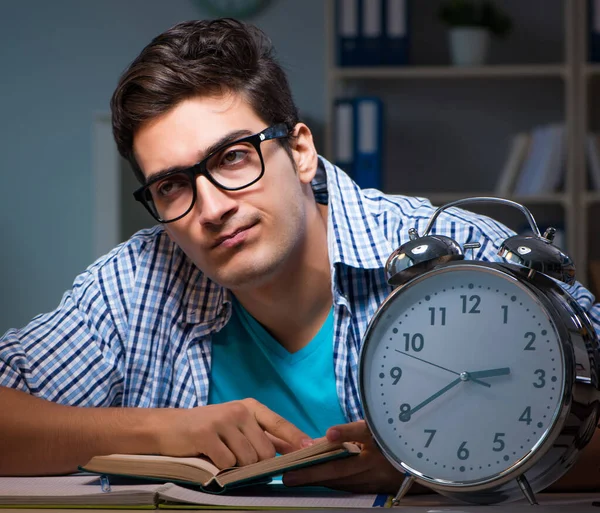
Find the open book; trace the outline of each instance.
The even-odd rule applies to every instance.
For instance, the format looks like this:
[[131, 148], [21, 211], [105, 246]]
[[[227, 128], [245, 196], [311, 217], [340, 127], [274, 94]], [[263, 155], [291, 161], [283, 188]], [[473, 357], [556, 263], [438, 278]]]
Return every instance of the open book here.
[[230, 487], [269, 481], [271, 477], [287, 471], [358, 454], [361, 449], [354, 443], [335, 443], [324, 440], [303, 449], [248, 465], [220, 470], [208, 460], [204, 458], [175, 457], [155, 455], [137, 455], [117, 454], [93, 457], [88, 463], [79, 468], [84, 471], [106, 475], [123, 476], [181, 483], [195, 486], [206, 492], [219, 493]]

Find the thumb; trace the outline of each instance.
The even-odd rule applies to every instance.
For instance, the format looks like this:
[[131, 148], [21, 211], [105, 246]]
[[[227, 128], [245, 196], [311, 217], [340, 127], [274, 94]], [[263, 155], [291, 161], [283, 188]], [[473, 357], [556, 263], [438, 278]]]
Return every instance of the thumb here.
[[327, 440], [331, 442], [353, 442], [368, 443], [372, 438], [371, 434], [364, 420], [333, 426], [327, 430], [326, 435]]

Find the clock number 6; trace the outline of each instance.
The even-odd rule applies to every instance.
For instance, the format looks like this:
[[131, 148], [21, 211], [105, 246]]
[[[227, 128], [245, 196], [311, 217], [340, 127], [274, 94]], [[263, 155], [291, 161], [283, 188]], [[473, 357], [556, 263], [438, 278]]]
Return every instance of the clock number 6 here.
[[460, 446], [457, 452], [457, 457], [461, 460], [465, 460], [469, 458], [469, 453], [468, 449], [465, 448], [467, 442], [465, 440]]

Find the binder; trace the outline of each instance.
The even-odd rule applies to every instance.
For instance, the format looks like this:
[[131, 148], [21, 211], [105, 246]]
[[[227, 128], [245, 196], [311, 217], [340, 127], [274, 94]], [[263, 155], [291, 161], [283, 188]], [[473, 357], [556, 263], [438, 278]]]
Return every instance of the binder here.
[[359, 58], [358, 54], [359, 28], [359, 0], [336, 0], [336, 9], [335, 18], [337, 53], [338, 66], [354, 66], [358, 65]]
[[384, 32], [381, 64], [390, 66], [405, 65], [409, 64], [409, 51], [410, 47], [409, 28], [410, 3], [409, 0], [384, 0], [382, 14], [384, 22]]
[[600, 62], [600, 0], [588, 0], [588, 26], [589, 48], [589, 62]]
[[383, 182], [382, 177], [383, 123], [383, 108], [381, 100], [376, 97], [357, 97], [354, 101], [354, 109], [356, 133], [355, 140], [355, 160], [353, 177], [356, 183], [362, 188], [369, 188], [382, 189]]
[[334, 164], [339, 167], [351, 176], [355, 175], [354, 174], [355, 157], [354, 159], [355, 145], [354, 141], [355, 135], [355, 125], [354, 102], [350, 99], [340, 99], [335, 101], [334, 112], [334, 125], [335, 129], [334, 134]]
[[360, 8], [360, 29], [358, 41], [358, 65], [365, 66], [376, 66], [382, 64], [382, 59], [384, 39], [383, 28], [383, 4], [384, 0], [360, 0], [359, 4]]

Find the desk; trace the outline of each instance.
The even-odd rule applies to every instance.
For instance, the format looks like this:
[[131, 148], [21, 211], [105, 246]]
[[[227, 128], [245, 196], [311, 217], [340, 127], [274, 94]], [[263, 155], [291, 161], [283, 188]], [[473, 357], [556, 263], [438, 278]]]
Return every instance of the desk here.
[[[403, 500], [404, 505], [394, 508], [406, 513], [444, 513], [448, 512], [459, 513], [560, 513], [567, 511], [571, 513], [600, 513], [600, 491], [596, 494], [537, 494], [539, 505], [534, 507], [522, 500], [515, 502], [488, 506], [452, 503], [444, 497], [437, 495], [431, 495], [409, 496]], [[120, 511], [117, 509], [44, 509], [0, 508], [0, 513], [114, 513]], [[339, 509], [320, 509], [260, 510], [251, 510], [255, 513], [262, 511], [266, 513], [273, 513], [273, 511], [289, 511], [295, 513], [371, 513], [378, 510], [373, 508]], [[216, 511], [231, 513], [241, 513], [249, 510], [225, 510], [221, 509]], [[177, 509], [180, 513], [187, 510]], [[211, 511], [206, 508], [201, 511]]]

